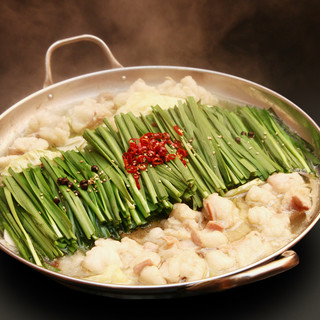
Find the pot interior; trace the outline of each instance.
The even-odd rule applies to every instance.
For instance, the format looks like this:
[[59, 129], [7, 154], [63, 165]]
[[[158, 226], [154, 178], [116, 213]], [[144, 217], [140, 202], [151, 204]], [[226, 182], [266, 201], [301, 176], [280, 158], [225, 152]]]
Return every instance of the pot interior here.
[[[188, 75], [192, 76], [197, 83], [217, 96], [221, 103], [229, 107], [236, 105], [254, 105], [264, 108], [271, 108], [293, 129], [301, 136], [315, 147], [315, 153], [320, 154], [320, 133], [319, 128], [313, 120], [293, 103], [280, 95], [262, 86], [246, 80], [221, 73], [205, 70], [191, 68], [159, 66], [150, 66], [148, 67], [136, 67], [107, 70], [85, 75], [67, 80], [38, 91], [17, 103], [0, 116], [0, 134], [1, 140], [0, 155], [5, 155], [7, 149], [16, 137], [23, 133], [30, 118], [38, 111], [45, 108], [52, 109], [72, 105], [87, 98], [94, 98], [102, 92], [114, 92], [126, 91], [134, 81], [141, 78], [149, 85], [157, 85], [164, 81], [166, 77], [170, 77], [177, 81]], [[303, 237], [319, 219], [319, 209], [300, 235], [284, 248], [254, 265], [267, 261], [293, 245]], [[54, 277], [58, 277], [62, 283], [73, 283], [74, 279], [59, 275], [46, 270], [41, 271]], [[114, 291], [120, 289], [122, 286], [111, 286], [99, 284], [95, 284], [94, 289]], [[88, 287], [88, 282], [76, 281], [75, 286]], [[188, 287], [186, 284], [171, 286], [166, 286], [170, 288]], [[136, 289], [126, 289], [136, 295]], [[30, 263], [23, 261], [25, 263], [35, 268], [40, 269]], [[203, 282], [215, 280], [209, 278]], [[3, 250], [9, 251], [0, 244]], [[23, 259], [11, 254], [22, 261]]]

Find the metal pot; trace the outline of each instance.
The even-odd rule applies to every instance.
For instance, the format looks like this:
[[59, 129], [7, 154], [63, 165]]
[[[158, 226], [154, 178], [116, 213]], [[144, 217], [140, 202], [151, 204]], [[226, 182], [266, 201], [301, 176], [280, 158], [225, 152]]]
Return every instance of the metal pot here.
[[[256, 83], [226, 74], [207, 70], [183, 67], [161, 66], [123, 67], [115, 58], [105, 43], [100, 39], [91, 35], [82, 35], [58, 41], [51, 45], [47, 51], [45, 63], [46, 75], [43, 89], [36, 92], [25, 98], [4, 112], [0, 117], [0, 134], [1, 140], [0, 155], [4, 155], [7, 149], [16, 137], [24, 131], [32, 115], [39, 110], [56, 106], [74, 104], [90, 97], [95, 97], [104, 90], [113, 92], [124, 91], [137, 79], [141, 78], [151, 85], [156, 85], [160, 83], [168, 76], [179, 82], [184, 76], [191, 75], [197, 83], [213, 93], [222, 101], [226, 100], [239, 104], [257, 105], [263, 108], [272, 108], [283, 120], [301, 136], [314, 146], [316, 153], [320, 153], [320, 130], [316, 123], [296, 105], [282, 96]], [[317, 209], [306, 226], [299, 235], [284, 247], [263, 259], [253, 264], [226, 274], [197, 281], [157, 286], [132, 286], [97, 283], [65, 276], [37, 266], [25, 260], [1, 244], [0, 248], [14, 258], [65, 285], [77, 289], [101, 295], [123, 298], [153, 298], [192, 295], [196, 294], [223, 290], [260, 280], [283, 272], [295, 266], [300, 262], [298, 256], [293, 250], [288, 250], [304, 237], [316, 223], [320, 216], [320, 207], [318, 203]], [[51, 65], [51, 56], [56, 48], [79, 41], [90, 41], [96, 43], [104, 52], [113, 69], [88, 74], [73, 78], [54, 84], [52, 80]]]

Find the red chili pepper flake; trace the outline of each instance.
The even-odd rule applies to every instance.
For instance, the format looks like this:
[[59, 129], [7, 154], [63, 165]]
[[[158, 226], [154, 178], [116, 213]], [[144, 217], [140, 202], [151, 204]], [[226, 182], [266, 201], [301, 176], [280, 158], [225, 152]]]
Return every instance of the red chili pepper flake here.
[[[133, 175], [138, 189], [140, 188], [139, 178], [141, 171], [147, 170], [148, 165], [153, 167], [175, 159], [177, 156], [185, 166], [188, 162], [184, 159], [188, 156], [188, 152], [184, 148], [180, 140], [176, 140], [172, 141], [169, 134], [167, 132], [161, 133], [162, 132], [153, 133], [149, 132], [138, 138], [131, 138], [129, 141], [129, 148], [122, 156], [125, 168], [127, 172]], [[181, 136], [183, 135], [183, 131], [178, 126], [174, 126], [174, 130]], [[177, 152], [169, 154], [166, 145], [172, 146]]]
[[140, 190], [139, 175], [140, 174], [137, 173], [133, 174], [133, 177], [135, 180], [137, 188]]
[[137, 173], [138, 169], [135, 165], [130, 165], [126, 168], [128, 173], [133, 173], [131, 174]]
[[157, 157], [152, 160], [152, 165], [155, 166], [162, 164], [164, 162], [161, 158]]
[[146, 164], [148, 163], [139, 163], [137, 166], [139, 170], [146, 170], [148, 165]]
[[165, 161], [167, 162], [175, 159], [176, 157], [176, 155], [174, 154], [170, 154], [165, 156]]
[[180, 158], [185, 158], [188, 154], [188, 152], [184, 149], [181, 147], [179, 147], [176, 153], [179, 158], [182, 159]]
[[177, 125], [176, 124], [173, 128], [177, 133], [178, 135], [183, 136], [183, 130]]

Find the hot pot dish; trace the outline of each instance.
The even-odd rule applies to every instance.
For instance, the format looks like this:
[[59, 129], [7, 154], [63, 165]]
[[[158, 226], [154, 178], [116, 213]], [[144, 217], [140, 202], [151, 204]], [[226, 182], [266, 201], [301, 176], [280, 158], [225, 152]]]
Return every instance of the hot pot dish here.
[[[46, 87], [23, 100], [5, 112], [0, 118], [2, 142], [0, 164], [1, 179], [0, 194], [0, 218], [1, 248], [17, 259], [67, 285], [101, 294], [120, 297], [172, 295], [222, 290], [270, 276], [289, 269], [298, 263], [298, 256], [289, 249], [309, 231], [319, 218], [319, 191], [318, 164], [319, 130], [316, 124], [294, 104], [274, 92], [251, 82], [224, 74], [198, 69], [174, 67], [144, 67], [122, 68], [101, 40], [92, 36], [85, 35], [56, 42], [48, 51]], [[100, 45], [115, 68], [67, 80], [56, 84], [52, 84], [50, 58], [55, 47], [81, 40], [90, 40]]]

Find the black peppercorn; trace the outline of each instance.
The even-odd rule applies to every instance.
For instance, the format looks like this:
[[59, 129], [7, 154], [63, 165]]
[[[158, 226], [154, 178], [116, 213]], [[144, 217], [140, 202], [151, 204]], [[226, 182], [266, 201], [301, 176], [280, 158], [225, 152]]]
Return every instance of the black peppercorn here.
[[91, 170], [92, 172], [96, 172], [96, 174], [99, 170], [99, 167], [96, 165], [92, 165]]
[[248, 137], [250, 138], [254, 138], [255, 135], [254, 132], [250, 131], [248, 133]]
[[61, 183], [63, 185], [68, 185], [69, 181], [67, 177], [63, 177], [65, 178], [62, 178]]
[[59, 204], [60, 202], [59, 198], [57, 197], [56, 196], [53, 200], [55, 204]]
[[73, 183], [69, 181], [67, 183], [67, 187], [71, 189], [73, 187]]
[[84, 190], [87, 190], [88, 188], [88, 181], [86, 180], [81, 180], [80, 183], [80, 188]]
[[239, 145], [241, 141], [242, 140], [238, 137], [236, 137], [235, 140]]

